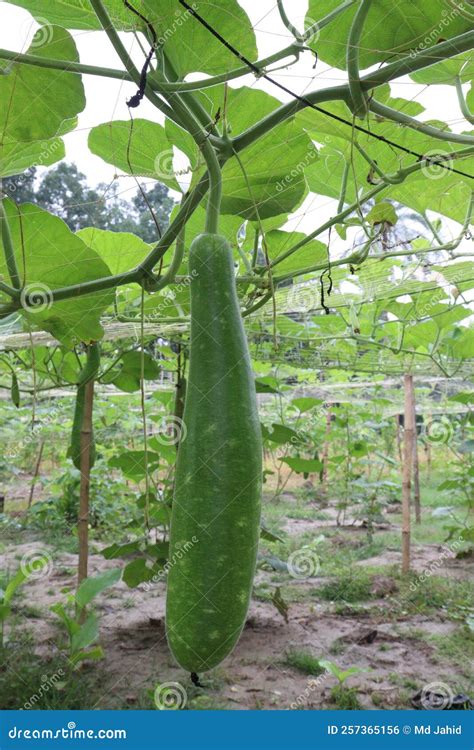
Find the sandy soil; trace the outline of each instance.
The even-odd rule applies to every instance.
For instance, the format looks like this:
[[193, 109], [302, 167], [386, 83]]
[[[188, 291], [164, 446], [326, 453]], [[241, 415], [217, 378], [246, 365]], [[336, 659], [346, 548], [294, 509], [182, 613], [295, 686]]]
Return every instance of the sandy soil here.
[[[310, 650], [316, 657], [329, 659], [345, 669], [355, 665], [364, 671], [348, 679], [348, 685], [355, 687], [361, 706], [369, 708], [409, 707], [409, 697], [420, 687], [435, 682], [447, 683], [456, 693], [458, 684], [465, 684], [465, 675], [458, 674], [450, 661], [438, 654], [429, 636], [448, 636], [456, 631], [457, 625], [440, 612], [431, 617], [422, 614], [403, 617], [394, 624], [390, 619], [390, 596], [396, 595], [396, 586], [384, 575], [374, 580], [373, 598], [355, 613], [336, 614], [334, 604], [314, 597], [290, 605], [287, 623], [270, 602], [253, 601], [242, 637], [234, 652], [217, 670], [203, 678], [204, 689], [192, 687], [187, 675], [174, 664], [166, 645], [164, 623], [165, 593], [164, 584], [157, 584], [150, 590], [130, 589], [121, 582], [97, 598], [97, 609], [101, 617], [101, 643], [105, 652], [104, 660], [91, 668], [100, 670], [103, 692], [95, 708], [136, 707], [144, 691], [159, 683], [178, 680], [192, 696], [207, 696], [213, 707], [241, 709], [286, 709], [298, 705], [304, 709], [331, 707], [330, 692], [336, 680], [326, 674], [313, 678], [285, 664], [285, 653], [292, 648]], [[46, 657], [57, 651], [58, 635], [56, 619], [48, 608], [59, 599], [61, 589], [74, 586], [76, 555], [55, 552], [49, 545], [31, 540], [7, 548], [4, 557], [6, 567], [15, 570], [23, 556], [50, 553], [51, 563], [42, 575], [25, 584], [19, 611], [25, 613], [25, 624], [32, 632], [38, 653]], [[428, 544], [414, 548], [413, 569], [421, 572], [440, 559], [439, 545]], [[469, 562], [447, 559], [436, 574], [457, 577], [469, 575]], [[325, 522], [287, 520], [286, 531], [298, 535], [307, 530], [320, 532]], [[400, 553], [389, 550], [382, 555], [363, 561], [359, 565], [383, 566], [400, 564]], [[90, 573], [118, 566], [119, 561], [106, 561], [97, 553], [90, 557]], [[312, 578], [308, 581], [291, 581], [291, 585], [315, 589], [327, 579]], [[259, 570], [257, 580], [275, 586], [275, 572]], [[35, 607], [35, 616], [27, 615], [30, 607]]]

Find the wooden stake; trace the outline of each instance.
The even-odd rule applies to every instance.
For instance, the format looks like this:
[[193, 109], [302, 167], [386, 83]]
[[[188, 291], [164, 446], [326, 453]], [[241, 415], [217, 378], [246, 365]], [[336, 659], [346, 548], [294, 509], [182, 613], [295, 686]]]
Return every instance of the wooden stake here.
[[413, 402], [413, 380], [412, 376], [407, 374], [404, 378], [405, 403], [404, 408], [404, 457], [402, 477], [402, 574], [408, 574], [410, 567], [410, 527], [411, 523], [410, 514], [411, 474], [414, 453], [413, 444], [414, 435]]
[[329, 436], [331, 429], [331, 411], [328, 407], [326, 414], [326, 422], [325, 437], [322, 455], [321, 484], [321, 492], [326, 495], [327, 489], [328, 472], [329, 456]]
[[400, 415], [396, 413], [395, 417], [396, 423], [396, 436], [397, 448], [400, 462], [402, 462], [403, 457], [402, 454], [401, 440], [400, 421]]
[[413, 490], [415, 517], [415, 523], [421, 523], [421, 506], [420, 493], [419, 470], [418, 444], [417, 437], [416, 410], [416, 401], [414, 384], [412, 384], [412, 400], [413, 422]]
[[78, 528], [79, 556], [78, 554], [78, 586], [88, 575], [88, 532], [89, 510], [90, 482], [92, 434], [92, 421], [94, 390], [94, 381], [92, 380], [85, 384], [85, 399], [83, 419], [80, 437], [81, 454], [80, 463], [80, 470], [81, 474], [80, 483], [80, 496], [79, 505]]
[[29, 495], [28, 502], [28, 510], [30, 509], [33, 501], [34, 491], [39, 472], [44, 446], [44, 439], [40, 440], [40, 444], [34, 471], [33, 477], [31, 482]]

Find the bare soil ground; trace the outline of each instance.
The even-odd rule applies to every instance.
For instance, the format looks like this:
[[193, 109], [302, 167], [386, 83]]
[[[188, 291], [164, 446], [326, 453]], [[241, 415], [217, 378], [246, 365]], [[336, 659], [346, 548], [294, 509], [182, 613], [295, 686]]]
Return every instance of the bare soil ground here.
[[[317, 676], [309, 675], [290, 665], [287, 654], [293, 650], [309, 652], [316, 658], [330, 659], [343, 669], [355, 666], [363, 670], [349, 679], [347, 684], [355, 689], [361, 708], [410, 708], [410, 697], [420, 688], [432, 683], [445, 683], [454, 694], [468, 688], [468, 668], [462, 642], [456, 650], [456, 637], [464, 626], [442, 608], [415, 606], [404, 612], [403, 607], [393, 614], [399, 587], [391, 572], [400, 565], [400, 552], [389, 549], [377, 555], [354, 563], [353, 572], [377, 568], [371, 580], [371, 597], [353, 604], [319, 597], [318, 593], [333, 577], [319, 575], [303, 580], [294, 580], [285, 573], [259, 569], [256, 581], [257, 599], [253, 600], [244, 632], [235, 650], [218, 669], [202, 677], [203, 688], [193, 686], [186, 674], [174, 664], [166, 645], [164, 622], [165, 586], [161, 582], [149, 590], [130, 589], [122, 582], [98, 597], [96, 607], [100, 617], [100, 641], [106, 655], [100, 663], [84, 665], [83, 670], [95, 670], [100, 676], [100, 689], [91, 708], [153, 707], [151, 695], [156, 684], [179, 681], [187, 691], [190, 706], [196, 708], [261, 709], [285, 709], [296, 706], [306, 709], [334, 707], [331, 691], [336, 680], [327, 673]], [[60, 632], [50, 606], [61, 598], [61, 589], [74, 587], [76, 555], [55, 551], [53, 545], [30, 536], [28, 541], [16, 542], [4, 550], [4, 568], [15, 570], [23, 556], [38, 552], [50, 554], [52, 562], [45, 573], [25, 584], [17, 609], [21, 628], [28, 628], [37, 654], [45, 659], [57, 652]], [[412, 561], [413, 569], [418, 575], [435, 566], [437, 576], [453, 580], [465, 580], [472, 571], [472, 562], [448, 558], [439, 563], [442, 548], [436, 544], [415, 544]], [[283, 528], [290, 538], [310, 533], [316, 537], [334, 523], [334, 510], [325, 508], [326, 520], [287, 519]], [[257, 595], [266, 586], [271, 590], [280, 585], [290, 592], [287, 623], [271, 602]], [[362, 529], [354, 525], [338, 531], [334, 537], [334, 547], [357, 546]], [[107, 561], [99, 554], [91, 554], [90, 573], [96, 573], [121, 563]], [[398, 527], [387, 523], [395, 533]]]

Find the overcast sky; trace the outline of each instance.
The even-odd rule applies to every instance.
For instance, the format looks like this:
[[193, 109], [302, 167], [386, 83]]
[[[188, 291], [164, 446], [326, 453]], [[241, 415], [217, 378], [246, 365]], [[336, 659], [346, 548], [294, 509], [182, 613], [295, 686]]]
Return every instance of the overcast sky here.
[[[80, 116], [77, 130], [65, 137], [67, 161], [74, 161], [92, 184], [111, 181], [116, 170], [88, 151], [87, 136], [91, 127], [113, 119], [129, 119], [125, 100], [135, 91], [136, 85], [92, 76], [83, 76], [88, 104]], [[451, 126], [453, 130], [462, 130], [465, 124], [460, 115], [454, 88], [448, 86], [437, 86], [435, 91], [416, 84], [407, 77], [391, 85], [394, 95], [419, 101], [426, 109], [423, 119], [437, 118], [446, 121], [446, 113], [451, 112]], [[288, 44], [292, 39], [280, 20], [274, 0], [239, 0], [251, 19], [256, 31], [260, 57], [268, 55]], [[272, 75], [298, 94], [344, 81], [344, 72], [318, 63], [316, 72], [313, 68], [314, 57], [308, 51], [295, 66]], [[27, 11], [0, 1], [0, 47], [25, 52], [38, 25]], [[117, 68], [123, 67], [103, 32], [77, 31], [72, 32], [79, 50], [81, 62]], [[303, 230], [314, 228], [316, 211], [319, 224], [332, 212], [334, 202], [323, 196], [310, 196], [298, 210], [290, 226]], [[287, 11], [295, 25], [302, 29], [307, 5], [306, 0], [293, 0], [287, 2]], [[256, 81], [254, 75], [236, 80], [233, 85], [247, 85], [266, 90], [275, 97], [284, 100], [285, 93], [265, 81]], [[161, 115], [144, 99], [140, 106], [140, 117], [161, 121]], [[139, 65], [143, 58], [131, 34], [123, 34], [122, 38]], [[120, 183], [120, 190], [126, 198], [135, 193], [136, 187], [131, 178], [124, 178]]]

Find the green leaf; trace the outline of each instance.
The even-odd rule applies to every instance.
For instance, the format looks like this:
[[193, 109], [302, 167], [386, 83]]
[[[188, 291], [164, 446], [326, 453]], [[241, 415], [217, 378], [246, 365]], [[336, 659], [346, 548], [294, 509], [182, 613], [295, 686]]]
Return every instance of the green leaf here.
[[133, 392], [139, 390], [142, 376], [142, 358], [143, 360], [143, 380], [154, 380], [159, 376], [160, 370], [158, 365], [151, 355], [146, 352], [132, 351], [124, 354], [121, 359], [121, 368], [118, 374], [113, 373], [113, 377], [109, 377], [106, 381], [112, 383], [119, 389], [126, 392]]
[[16, 374], [12, 372], [11, 390], [10, 388], [12, 402], [18, 409], [20, 405], [20, 394], [18, 380]]
[[99, 635], [98, 620], [97, 615], [91, 613], [80, 627], [80, 629], [73, 636], [71, 640], [71, 651], [73, 655], [80, 650], [85, 649], [97, 640]]
[[[440, 0], [432, 0], [428, 2], [416, 3], [411, 0], [400, 0], [395, 4], [389, 0], [379, 0], [371, 4], [360, 42], [360, 66], [362, 70], [380, 62], [391, 61], [404, 52], [414, 54], [434, 46], [443, 39], [448, 39], [472, 29], [472, 11], [463, 9], [463, 2]], [[324, 28], [310, 42], [310, 46], [317, 51], [320, 59], [328, 64], [342, 69], [346, 69], [346, 45], [351, 24], [359, 4], [355, 3], [340, 14], [335, 21]], [[340, 0], [310, 0], [306, 22], [307, 25], [322, 18], [340, 5]]]
[[153, 452], [149, 451], [145, 455], [145, 451], [127, 451], [116, 457], [109, 459], [109, 465], [113, 468], [120, 468], [126, 477], [136, 481], [139, 481], [145, 477], [148, 471], [153, 472], [158, 467], [160, 459], [159, 455]]
[[394, 207], [389, 203], [385, 202], [381, 202], [375, 204], [366, 216], [366, 219], [371, 226], [387, 223], [393, 226], [397, 223], [398, 218]]
[[474, 61], [472, 52], [467, 52], [449, 59], [443, 60], [431, 66], [411, 74], [410, 77], [416, 82], [422, 84], [432, 84], [455, 85], [458, 75], [462, 82], [470, 82], [474, 77]]
[[[59, 131], [66, 132], [66, 121], [70, 120], [70, 126], [75, 127], [75, 116], [85, 108], [85, 95], [80, 75], [60, 70], [53, 70], [16, 63], [2, 63], [3, 72], [0, 76], [0, 130], [2, 134], [2, 142], [9, 144], [13, 141], [25, 142], [40, 141], [56, 137]], [[36, 32], [28, 52], [36, 56], [76, 62], [79, 58], [73, 38], [65, 29], [58, 26], [45, 26]], [[43, 150], [47, 151], [47, 144], [42, 144]], [[46, 155], [47, 163], [51, 163]]]
[[238, 160], [234, 157], [227, 162], [222, 172], [223, 184], [222, 214], [236, 213], [246, 219], [257, 220], [289, 213], [299, 205], [307, 192], [305, 173], [306, 168], [317, 159], [317, 151], [309, 138], [292, 120], [277, 126], [271, 132], [243, 151]]
[[[111, 290], [104, 291], [51, 303], [51, 290], [100, 278], [110, 276], [110, 272], [106, 264], [72, 232], [63, 221], [35, 205], [29, 204], [17, 205], [10, 201], [4, 203], [8, 218], [20, 276], [25, 279], [25, 290], [34, 295], [38, 305], [23, 306], [23, 313], [31, 324], [50, 332], [57, 338], [67, 344], [82, 341], [99, 340], [104, 333], [99, 321], [101, 313], [112, 303], [114, 294]], [[0, 250], [0, 274], [7, 275], [7, 268], [3, 252]]]
[[[194, 71], [199, 71], [210, 75], [214, 75], [231, 70], [239, 65], [238, 58], [217, 39], [176, 0], [144, 0], [142, 13], [151, 20], [155, 29], [159, 44], [164, 44], [164, 49], [179, 74], [183, 76]], [[257, 53], [255, 37], [252, 26], [246, 13], [236, 0], [226, 0], [226, 3], [197, 3], [194, 7], [203, 19], [243, 55], [252, 61], [256, 59]]]
[[304, 441], [300, 433], [282, 424], [273, 423], [270, 430], [262, 423], [262, 434], [264, 439], [279, 444], [284, 444], [288, 443], [299, 444]]
[[123, 544], [119, 544], [115, 543], [106, 548], [102, 549], [102, 554], [104, 558], [108, 560], [126, 556], [140, 551], [143, 544], [142, 539], [137, 541], [131, 542]]
[[154, 574], [152, 568], [147, 566], [147, 560], [144, 558], [138, 558], [125, 566], [122, 577], [123, 580], [129, 588], [134, 588], [140, 584], [151, 580]]
[[279, 536], [275, 534], [262, 524], [261, 523], [260, 530], [260, 538], [266, 541], [273, 542], [283, 542], [284, 540]]
[[135, 235], [128, 232], [117, 232], [88, 227], [75, 233], [84, 243], [98, 254], [107, 265], [113, 275], [122, 273], [131, 270], [142, 262], [151, 250], [151, 246]]
[[295, 457], [288, 457], [281, 459], [283, 463], [286, 463], [291, 469], [297, 473], [309, 474], [309, 473], [321, 471], [323, 465], [319, 460], [315, 459], [306, 459]]
[[[28, 10], [40, 24], [47, 20], [51, 23], [70, 29], [95, 30], [100, 30], [102, 27], [90, 3], [79, 0], [12, 0], [12, 3]], [[105, 5], [110, 17], [117, 29], [131, 31], [141, 27], [139, 19], [128, 11], [121, 0], [106, 0]]]
[[91, 129], [88, 140], [89, 149], [94, 154], [128, 174], [155, 179], [180, 192], [180, 188], [173, 171], [173, 152], [163, 126], [157, 123], [138, 118], [132, 121], [121, 121], [117, 120], [99, 125]]
[[[9, 141], [5, 140], [0, 143], [0, 177], [6, 177], [20, 174], [31, 167], [40, 166], [47, 167], [59, 161], [65, 157], [65, 148], [62, 139], [58, 138], [52, 138], [41, 141], [25, 142], [20, 142], [15, 140]], [[15, 187], [9, 186], [9, 197], [15, 198]], [[21, 187], [21, 177], [18, 175], [16, 183]]]
[[18, 587], [22, 585], [32, 574], [36, 574], [49, 563], [49, 558], [46, 556], [41, 556], [29, 562], [22, 563], [20, 567], [14, 576], [9, 582], [6, 587], [3, 596], [3, 604], [8, 605], [11, 601], [14, 594]]
[[75, 599], [78, 605], [82, 608], [86, 606], [101, 592], [115, 584], [121, 577], [121, 568], [113, 568], [102, 573], [85, 579], [80, 585], [75, 595]]
[[301, 412], [303, 413], [323, 404], [323, 400], [311, 397], [300, 397], [298, 398], [292, 399], [291, 403]]

